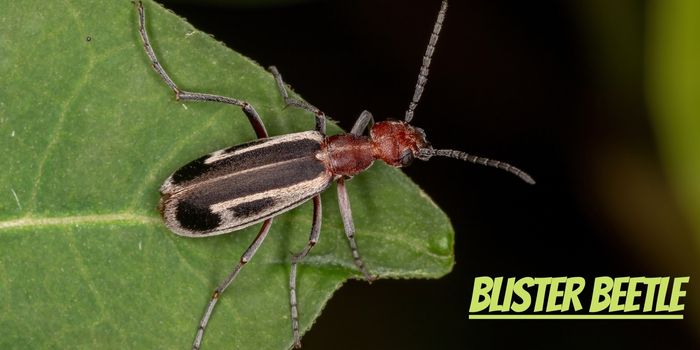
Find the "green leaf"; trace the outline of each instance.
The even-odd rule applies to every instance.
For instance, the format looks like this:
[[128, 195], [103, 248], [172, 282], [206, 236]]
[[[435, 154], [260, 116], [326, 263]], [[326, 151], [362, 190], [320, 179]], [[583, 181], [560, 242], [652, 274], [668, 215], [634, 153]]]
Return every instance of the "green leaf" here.
[[[178, 237], [165, 228], [156, 210], [159, 186], [169, 174], [187, 162], [209, 152], [253, 139], [255, 135], [240, 109], [224, 104], [179, 102], [151, 68], [138, 35], [136, 11], [130, 1], [34, 1], [0, 3], [0, 144], [3, 169], [0, 173], [0, 349], [59, 348], [188, 349], [211, 292], [232, 268], [257, 232], [258, 226], [214, 238], [196, 239]], [[433, 278], [446, 274], [452, 266], [453, 232], [446, 216], [402, 172], [379, 164], [348, 182], [360, 249], [371, 272], [386, 278]], [[292, 345], [287, 291], [290, 251], [300, 251], [308, 239], [312, 208], [308, 203], [276, 219], [265, 243], [220, 300], [204, 339], [204, 349], [286, 349]], [[272, 135], [312, 129], [314, 121], [308, 113], [284, 107], [270, 74], [249, 59], [235, 53], [170, 12], [149, 2], [146, 6], [150, 36], [162, 62], [175, 81], [187, 90], [224, 94], [249, 101], [263, 117]], [[324, 210], [321, 240], [299, 269], [299, 297], [302, 329], [307, 331], [333, 293], [347, 278], [360, 278], [352, 260], [337, 209], [335, 187], [323, 195]]]

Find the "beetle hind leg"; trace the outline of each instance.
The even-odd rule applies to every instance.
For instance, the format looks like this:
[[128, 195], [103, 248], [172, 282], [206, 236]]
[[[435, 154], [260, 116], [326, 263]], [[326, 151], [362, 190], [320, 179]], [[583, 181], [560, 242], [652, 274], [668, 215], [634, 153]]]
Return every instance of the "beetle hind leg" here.
[[278, 88], [286, 106], [292, 106], [314, 113], [316, 122], [315, 129], [317, 131], [324, 135], [326, 130], [326, 115], [321, 110], [305, 101], [290, 97], [288, 93], [284, 82], [281, 75], [275, 66], [270, 66], [269, 71], [273, 74]]
[[147, 33], [146, 26], [145, 10], [141, 1], [135, 2], [139, 17], [139, 31], [143, 44], [144, 49], [151, 62], [151, 66], [159, 75], [164, 82], [174, 93], [177, 100], [188, 101], [204, 101], [224, 103], [237, 106], [241, 108], [251, 124], [258, 138], [264, 138], [269, 136], [262, 120], [251, 104], [239, 99], [223, 96], [204, 93], [191, 92], [180, 89], [174, 81], [170, 77], [159, 61], [153, 49]]

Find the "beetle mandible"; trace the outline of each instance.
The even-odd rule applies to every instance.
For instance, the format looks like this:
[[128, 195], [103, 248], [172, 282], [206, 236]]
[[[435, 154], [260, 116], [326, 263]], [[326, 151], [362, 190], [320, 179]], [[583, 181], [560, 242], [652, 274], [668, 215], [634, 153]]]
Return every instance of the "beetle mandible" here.
[[[161, 198], [158, 207], [168, 228], [179, 235], [191, 237], [207, 237], [231, 232], [262, 222], [260, 231], [230, 273], [214, 291], [198, 327], [192, 349], [200, 349], [204, 332], [217, 302], [244, 266], [253, 257], [269, 231], [274, 217], [294, 208], [311, 199], [313, 203], [313, 217], [310, 238], [302, 251], [292, 255], [289, 284], [292, 328], [295, 348], [301, 347], [296, 291], [297, 265], [318, 242], [321, 224], [321, 205], [320, 194], [336, 181], [340, 213], [355, 265], [369, 282], [377, 278], [367, 270], [361, 257], [354, 237], [355, 230], [345, 184], [346, 180], [370, 167], [376, 159], [395, 167], [406, 167], [415, 159], [426, 161], [435, 156], [448, 157], [497, 168], [510, 172], [530, 184], [536, 183], [528, 174], [507, 163], [448, 149], [435, 149], [427, 141], [424, 131], [410, 124], [427, 81], [431, 61], [447, 9], [447, 0], [443, 0], [424, 55], [413, 95], [403, 120], [374, 122], [372, 114], [366, 110], [362, 112], [349, 133], [330, 136], [325, 135], [326, 116], [322, 111], [307, 102], [290, 97], [280, 74], [274, 66], [269, 68], [286, 105], [303, 109], [315, 114], [316, 130], [269, 137], [262, 120], [251, 104], [239, 99], [216, 95], [185, 91], [178, 87], [160, 64], [150, 43], [145, 26], [145, 12], [141, 1], [136, 3], [139, 20], [139, 32], [146, 52], [154, 69], [165, 83], [174, 93], [177, 100], [218, 102], [240, 107], [249, 120], [257, 136], [257, 140], [210, 153], [189, 163], [173, 173], [160, 188]], [[369, 135], [363, 135], [367, 128]]]

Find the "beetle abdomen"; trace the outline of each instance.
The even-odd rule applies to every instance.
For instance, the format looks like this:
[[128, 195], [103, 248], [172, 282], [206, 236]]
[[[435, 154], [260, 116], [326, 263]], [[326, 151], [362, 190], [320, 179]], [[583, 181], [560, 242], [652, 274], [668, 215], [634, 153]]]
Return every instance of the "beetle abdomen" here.
[[310, 131], [257, 140], [208, 154], [184, 166], [169, 177], [161, 188], [161, 203], [159, 207], [168, 227], [180, 235], [201, 237], [220, 234], [243, 228], [294, 208], [327, 188], [333, 177], [316, 155], [321, 151], [322, 134]]

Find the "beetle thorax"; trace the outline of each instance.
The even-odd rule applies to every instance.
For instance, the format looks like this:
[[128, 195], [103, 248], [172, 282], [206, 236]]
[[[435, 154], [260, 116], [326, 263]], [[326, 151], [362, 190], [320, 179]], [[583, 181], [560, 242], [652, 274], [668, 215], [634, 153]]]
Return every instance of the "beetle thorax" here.
[[363, 171], [373, 164], [374, 159], [371, 140], [366, 136], [361, 136], [350, 134], [341, 134], [328, 137], [324, 140], [321, 153], [319, 153], [319, 157], [324, 163], [327, 169], [335, 176], [353, 176]]
[[369, 137], [365, 136], [349, 134], [341, 134], [328, 137], [324, 140], [321, 151], [317, 156], [334, 176], [353, 176], [367, 169], [375, 160], [379, 159], [394, 167], [406, 167], [417, 157], [420, 149], [431, 148], [422, 129], [414, 127], [404, 121], [384, 121], [374, 124], [371, 129]]
[[403, 121], [384, 121], [374, 124], [370, 131], [370, 135], [373, 155], [375, 159], [380, 159], [392, 166], [397, 167], [403, 167], [408, 166], [417, 155], [419, 150], [430, 147], [429, 143], [426, 141], [425, 134], [422, 129], [414, 127]]

